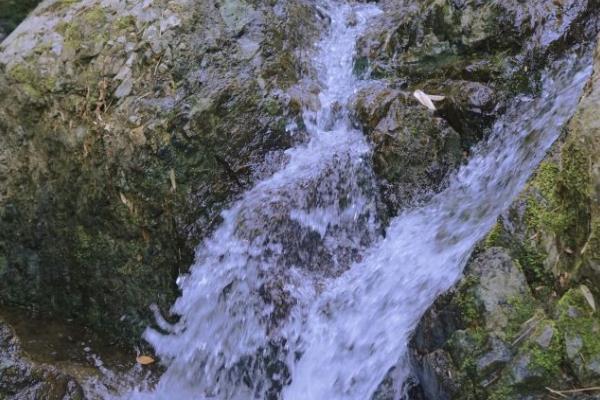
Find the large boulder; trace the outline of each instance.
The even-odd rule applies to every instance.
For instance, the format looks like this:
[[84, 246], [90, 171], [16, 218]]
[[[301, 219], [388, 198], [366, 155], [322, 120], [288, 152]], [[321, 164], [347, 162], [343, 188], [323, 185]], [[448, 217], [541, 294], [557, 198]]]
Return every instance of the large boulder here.
[[192, 264], [195, 246], [219, 221], [219, 211], [253, 182], [285, 161], [283, 151], [304, 136], [287, 132], [287, 125], [298, 121], [302, 105], [310, 98], [285, 94], [304, 77], [311, 77], [312, 70], [298, 54], [316, 40], [323, 23], [310, 2], [281, 1], [274, 5], [242, 0], [210, 1], [179, 0], [154, 2], [93, 0], [78, 1], [46, 0], [0, 46], [0, 302], [19, 305], [74, 318], [117, 339], [134, 340], [151, 319], [148, 306], [154, 302], [164, 309], [177, 297], [175, 278]]
[[434, 116], [413, 97], [401, 91], [392, 89], [385, 85], [376, 83], [362, 88], [355, 96], [353, 103], [357, 119], [361, 122], [364, 132], [373, 144], [373, 167], [375, 174], [379, 177], [382, 197], [390, 214], [397, 212], [399, 205], [406, 206], [422, 200], [428, 194], [440, 189], [448, 172], [454, 169], [462, 160], [461, 138], [445, 119]]

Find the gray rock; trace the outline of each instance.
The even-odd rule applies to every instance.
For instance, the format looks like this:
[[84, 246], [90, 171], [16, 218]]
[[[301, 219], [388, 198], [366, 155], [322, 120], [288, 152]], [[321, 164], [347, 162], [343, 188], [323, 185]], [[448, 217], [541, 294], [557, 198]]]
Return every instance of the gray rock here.
[[513, 309], [510, 303], [516, 300], [523, 302], [534, 302], [524, 274], [514, 263], [506, 251], [499, 248], [490, 248], [476, 258], [470, 265], [468, 269], [469, 273], [478, 278], [478, 283], [475, 289], [475, 295], [481, 302], [485, 310], [484, 315], [486, 328], [491, 331], [502, 332], [506, 327]]
[[132, 91], [133, 87], [133, 79], [129, 77], [129, 78], [124, 79], [115, 91], [114, 95], [118, 98], [122, 98], [130, 95]]
[[456, 379], [460, 375], [458, 371], [454, 369], [450, 356], [444, 351], [440, 349], [433, 352], [425, 356], [423, 360], [423, 373], [418, 376], [426, 398], [430, 399], [449, 400], [460, 391], [460, 386]]
[[530, 383], [540, 377], [539, 372], [531, 368], [531, 355], [526, 353], [519, 355], [513, 363], [511, 370], [513, 379], [516, 384], [523, 384]]
[[492, 335], [488, 340], [488, 351], [482, 356], [477, 359], [476, 365], [478, 373], [483, 376], [489, 375], [490, 373], [503, 367], [511, 360], [512, 355], [507, 345], [500, 339]]
[[545, 349], [547, 349], [550, 345], [555, 332], [554, 328], [550, 325], [544, 325], [540, 333], [535, 337], [533, 339], [539, 346]]
[[566, 353], [569, 359], [574, 359], [579, 353], [583, 346], [583, 339], [579, 336], [566, 336], [565, 339]]

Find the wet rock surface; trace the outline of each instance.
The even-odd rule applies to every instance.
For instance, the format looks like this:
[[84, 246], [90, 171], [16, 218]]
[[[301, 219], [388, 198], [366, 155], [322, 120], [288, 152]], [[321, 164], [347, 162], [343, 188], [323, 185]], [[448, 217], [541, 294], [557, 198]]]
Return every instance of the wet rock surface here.
[[0, 398], [14, 400], [38, 399], [59, 400], [83, 400], [84, 396], [82, 388], [74, 378], [61, 372], [56, 368], [32, 362], [23, 351], [19, 340], [14, 331], [4, 320], [0, 318]]
[[[459, 165], [462, 158], [468, 156], [473, 146], [486, 136], [496, 117], [503, 112], [505, 101], [518, 93], [535, 92], [539, 73], [549, 60], [571, 46], [593, 40], [598, 29], [596, 16], [598, 5], [595, 1], [554, 2], [543, 0], [531, 2], [429, 1], [388, 0], [380, 2], [385, 12], [361, 40], [355, 66], [356, 73], [373, 77], [385, 83], [365, 89], [357, 95], [356, 108], [357, 123], [365, 129], [374, 144], [374, 166], [381, 179], [381, 190], [391, 216], [409, 205], [425, 200], [431, 192], [439, 191], [446, 177]], [[416, 89], [446, 98], [436, 104], [437, 112], [429, 112], [410, 95]]]
[[[70, 317], [120, 343], [136, 342], [142, 329], [152, 322], [150, 303], [166, 310], [178, 294], [174, 280], [192, 264], [195, 246], [222, 221], [218, 213], [258, 180], [278, 170], [286, 161], [285, 149], [305, 139], [301, 110], [318, 108], [318, 88], [307, 55], [328, 22], [312, 1], [169, 1], [47, 0], [0, 47], [0, 302], [29, 308], [58, 317]], [[265, 201], [264, 214], [242, 215], [238, 229], [244, 240], [290, 249], [286, 254], [269, 254], [282, 269], [298, 264], [326, 276], [339, 276], [376, 238], [353, 236], [378, 212], [383, 224], [406, 207], [416, 205], [444, 187], [447, 178], [486, 136], [511, 95], [536, 93], [539, 73], [549, 60], [596, 37], [600, 5], [597, 0], [532, 1], [424, 0], [381, 0], [384, 12], [360, 41], [354, 73], [376, 80], [357, 91], [352, 102], [354, 124], [361, 127], [373, 146], [372, 164], [379, 185], [355, 188], [366, 196], [381, 198], [382, 207], [331, 228], [330, 235], [354, 238], [357, 242], [332, 249], [306, 217], [290, 215], [292, 204]], [[415, 379], [410, 390], [410, 399], [544, 399], [547, 386], [563, 390], [600, 383], [600, 300], [599, 139], [600, 75], [596, 72], [564, 137], [540, 167], [524, 192], [476, 251], [462, 279], [452, 291], [439, 298], [423, 318], [411, 342]], [[80, 399], [84, 395], [76, 380], [56, 369], [29, 361], [12, 329], [0, 320], [0, 398]], [[283, 281], [275, 279], [260, 288], [264, 302], [273, 306], [273, 327], [286, 316], [292, 303]], [[326, 174], [298, 203], [310, 208], [340, 178]], [[277, 355], [264, 356], [278, 393], [290, 378], [286, 366], [269, 364]], [[429, 111], [412, 95], [415, 89], [444, 97]], [[374, 398], [387, 400], [396, 394], [392, 371]], [[16, 26], [13, 19], [0, 18], [0, 39]], [[278, 227], [270, 238], [252, 230], [262, 223]], [[281, 343], [270, 343], [272, 353], [280, 352]], [[351, 160], [335, 160], [350, 167]]]

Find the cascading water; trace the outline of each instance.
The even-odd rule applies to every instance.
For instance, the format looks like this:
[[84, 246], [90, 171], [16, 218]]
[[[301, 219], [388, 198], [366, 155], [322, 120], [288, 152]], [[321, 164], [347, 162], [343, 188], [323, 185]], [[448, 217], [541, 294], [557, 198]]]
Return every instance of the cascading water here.
[[299, 328], [304, 332], [298, 350], [303, 354], [292, 370], [292, 384], [283, 391], [285, 400], [316, 399], [369, 399], [392, 367], [398, 365], [397, 380], [401, 382], [408, 377], [407, 346], [410, 335], [422, 315], [440, 293], [444, 292], [458, 279], [475, 244], [489, 231], [499, 214], [510, 205], [574, 111], [584, 85], [591, 73], [591, 58], [573, 56], [560, 62], [542, 76], [543, 88], [538, 97], [517, 99], [509, 110], [495, 125], [490, 139], [473, 152], [477, 155], [452, 178], [447, 189], [434, 197], [426, 206], [408, 211], [396, 218], [386, 232], [386, 238], [370, 249], [364, 259], [339, 278], [332, 281], [311, 311], [308, 321]]
[[283, 398], [287, 400], [369, 400], [391, 367], [397, 365], [400, 382], [408, 373], [405, 358], [409, 336], [425, 309], [457, 280], [472, 249], [517, 194], [575, 108], [584, 83], [590, 73], [589, 60], [567, 59], [544, 75], [541, 96], [517, 99], [509, 110], [496, 124], [489, 140], [475, 151], [476, 156], [450, 180], [448, 187], [425, 206], [407, 211], [393, 220], [383, 240], [376, 216], [376, 183], [369, 165], [370, 149], [361, 132], [351, 126], [346, 104], [361, 83], [352, 76], [352, 59], [356, 39], [379, 10], [372, 4], [356, 4], [352, 6], [332, 0], [324, 5], [331, 19], [330, 33], [320, 42], [315, 62], [323, 80], [319, 111], [303, 113], [310, 140], [287, 152], [288, 162], [283, 169], [256, 185], [223, 215], [224, 223], [197, 250], [197, 260], [189, 275], [181, 278], [182, 295], [171, 310], [182, 318], [173, 326], [157, 318], [165, 334], [149, 329], [145, 336], [166, 363], [168, 368], [153, 391], [128, 393], [129, 398], [186, 399], [190, 398], [247, 399]]
[[288, 159], [285, 167], [250, 190], [223, 215], [224, 223], [197, 249], [197, 260], [190, 275], [180, 279], [182, 294], [171, 310], [182, 319], [172, 327], [158, 316], [159, 323], [168, 335], [149, 329], [144, 336], [169, 365], [153, 393], [131, 393], [130, 397], [151, 398], [209, 398], [232, 399], [266, 398], [289, 382], [284, 364], [287, 352], [285, 344], [291, 340], [286, 334], [286, 324], [308, 310], [311, 300], [318, 296], [320, 281], [338, 276], [382, 235], [376, 216], [376, 189], [374, 177], [369, 164], [370, 148], [361, 132], [351, 126], [346, 105], [359, 84], [351, 72], [357, 36], [366, 28], [368, 18], [380, 12], [374, 5], [359, 4], [352, 6], [332, 1], [324, 5], [331, 21], [330, 33], [319, 44], [315, 62], [322, 81], [319, 111], [304, 111], [304, 122], [309, 135], [308, 142], [286, 152]]

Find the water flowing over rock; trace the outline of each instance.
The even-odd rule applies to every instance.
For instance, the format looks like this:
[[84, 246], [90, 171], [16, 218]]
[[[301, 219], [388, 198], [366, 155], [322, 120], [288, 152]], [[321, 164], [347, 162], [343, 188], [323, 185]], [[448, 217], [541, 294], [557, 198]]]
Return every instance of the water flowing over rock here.
[[541, 399], [553, 388], [563, 390], [600, 383], [598, 219], [598, 56], [591, 56], [600, 24], [598, 0], [421, 0], [278, 0], [263, 2], [252, 0], [46, 0], [0, 44], [0, 303], [72, 321], [155, 360], [156, 380], [147, 366], [113, 369], [94, 357], [97, 374], [78, 383], [58, 369], [28, 361], [9, 326], [0, 321], [0, 377], [0, 397], [131, 399], [308, 400]]
[[[572, 120], [568, 124], [565, 137], [557, 143], [533, 176], [526, 188], [503, 216], [476, 251], [481, 253], [470, 262], [462, 279], [452, 291], [440, 299], [427, 311], [411, 343], [415, 373], [421, 377], [422, 386], [430, 398], [483, 399], [491, 398], [542, 399], [548, 396], [548, 387], [558, 390], [568, 390], [574, 387], [593, 387], [599, 380], [597, 361], [600, 356], [596, 334], [600, 326], [597, 310], [593, 306], [598, 298], [598, 272], [592, 267], [597, 261], [598, 243], [594, 240], [597, 214], [597, 202], [594, 198], [596, 178], [598, 125], [589, 113], [598, 107], [599, 60], [597, 51], [594, 63], [595, 72], [588, 84]], [[501, 274], [502, 280], [490, 281], [476, 271], [484, 269], [489, 277], [500, 273], [496, 262], [499, 253], [513, 272]], [[497, 302], [499, 312], [489, 310], [489, 302], [499, 297], [486, 292], [492, 286], [494, 293], [506, 293], [504, 302]], [[596, 398], [594, 393], [576, 392], [568, 394], [574, 398]], [[497, 360], [486, 369], [479, 368], [482, 360]], [[441, 363], [432, 356], [444, 353], [448, 361]], [[493, 343], [502, 340], [501, 352]]]

